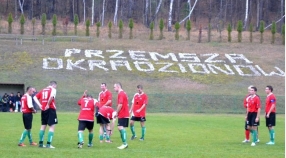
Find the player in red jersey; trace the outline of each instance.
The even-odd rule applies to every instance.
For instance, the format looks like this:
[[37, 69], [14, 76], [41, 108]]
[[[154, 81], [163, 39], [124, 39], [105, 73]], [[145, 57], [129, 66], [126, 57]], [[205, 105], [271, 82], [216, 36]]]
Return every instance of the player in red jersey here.
[[256, 145], [257, 133], [257, 126], [259, 125], [259, 121], [260, 107], [261, 107], [260, 102], [260, 98], [256, 95], [257, 89], [256, 87], [251, 87], [250, 92], [250, 96], [248, 101], [247, 116], [247, 124], [248, 128], [252, 134], [252, 138], [253, 140], [251, 144], [251, 146], [255, 146]]
[[270, 142], [266, 143], [268, 145], [273, 145], [276, 143], [274, 142], [275, 134], [274, 127], [276, 123], [276, 98], [274, 94], [272, 93], [273, 91], [273, 87], [269, 85], [267, 87], [266, 85], [265, 91], [267, 95], [266, 99], [265, 112], [266, 123], [266, 127], [268, 127], [270, 138]]
[[116, 111], [118, 119], [118, 129], [120, 133], [120, 134], [123, 144], [117, 148], [120, 149], [124, 149], [128, 147], [127, 140], [126, 128], [128, 127], [129, 121], [128, 98], [127, 94], [123, 91], [121, 83], [115, 83], [114, 86], [114, 90], [118, 93], [117, 104], [117, 109]]
[[131, 116], [130, 127], [132, 134], [131, 140], [135, 139], [136, 137], [134, 125], [134, 121], [140, 121], [141, 126], [142, 130], [142, 135], [140, 139], [142, 142], [144, 139], [144, 138], [146, 131], [145, 123], [146, 121], [146, 107], [148, 103], [148, 97], [143, 91], [143, 87], [142, 85], [138, 85], [137, 87], [138, 91], [139, 92], [135, 94], [133, 98], [131, 107], [129, 113], [130, 111], [132, 118]]
[[[48, 87], [45, 88], [40, 91], [34, 96], [34, 100], [40, 107], [42, 111], [41, 112], [41, 126], [39, 134], [39, 147], [56, 148], [51, 145], [51, 144], [54, 134], [55, 125], [59, 123], [58, 122], [56, 111], [56, 106], [55, 102], [56, 92], [57, 82], [55, 81], [51, 81]], [[43, 144], [45, 130], [47, 125], [49, 125], [49, 129], [48, 136], [47, 144], [45, 147]]]
[[[112, 94], [107, 88], [107, 87], [106, 83], [101, 83], [101, 90], [103, 90], [99, 93], [98, 100], [99, 102], [97, 107], [96, 108], [96, 116], [100, 107], [101, 108], [103, 106], [110, 106], [111, 108], [112, 104]], [[102, 140], [106, 135], [106, 127], [103, 127], [104, 133], [103, 135], [100, 135], [100, 140]]]
[[26, 92], [22, 97], [21, 100], [22, 111], [23, 115], [22, 116], [25, 130], [23, 132], [20, 139], [18, 146], [22, 146], [22, 147], [26, 146], [23, 142], [28, 134], [30, 145], [36, 146], [38, 144], [32, 141], [31, 129], [32, 129], [33, 114], [37, 111], [33, 108], [32, 100], [32, 97], [31, 97], [34, 92], [34, 89], [31, 87], [27, 87]]
[[83, 144], [84, 144], [83, 139], [84, 141], [83, 134], [83, 133], [86, 127], [87, 128], [89, 132], [89, 140], [88, 147], [91, 147], [92, 145], [93, 134], [94, 120], [94, 115], [96, 103], [99, 102], [95, 99], [93, 99], [91, 95], [86, 94], [87, 90], [85, 90], [83, 96], [78, 100], [78, 104], [80, 107], [80, 112], [78, 118], [79, 123], [78, 126], [78, 148], [82, 148]]
[[[100, 128], [99, 130], [100, 136], [99, 134], [100, 139], [100, 143], [102, 143], [103, 141], [103, 137], [104, 129], [105, 127], [107, 132], [106, 135], [106, 141], [104, 142], [110, 143], [111, 143], [110, 138], [111, 135], [114, 127], [115, 117], [116, 117], [116, 113], [112, 107], [108, 106], [102, 106], [99, 110], [97, 117], [97, 123], [100, 124]], [[111, 122], [109, 121], [112, 120]]]

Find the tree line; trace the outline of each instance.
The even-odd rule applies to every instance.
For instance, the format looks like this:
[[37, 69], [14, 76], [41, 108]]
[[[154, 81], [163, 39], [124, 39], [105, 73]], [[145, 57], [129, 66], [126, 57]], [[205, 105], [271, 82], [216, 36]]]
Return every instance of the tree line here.
[[12, 13], [14, 19], [19, 19], [22, 13], [29, 20], [42, 18], [43, 13], [45, 13], [47, 20], [51, 20], [54, 14], [57, 15], [61, 19], [73, 22], [76, 14], [78, 17], [78, 22], [85, 24], [87, 20], [90, 20], [91, 27], [100, 21], [101, 26], [107, 26], [111, 20], [113, 25], [118, 26], [119, 24], [119, 19], [126, 23], [132, 18], [135, 23], [142, 24], [149, 28], [152, 22], [156, 25], [162, 19], [164, 20], [166, 28], [170, 31], [174, 30], [175, 23], [177, 22], [182, 25], [186, 26], [186, 21], [189, 20], [198, 25], [205, 21], [212, 26], [212, 28], [220, 29], [220, 27], [226, 28], [230, 24], [235, 29], [237, 21], [242, 20], [243, 24], [243, 29], [247, 30], [251, 24], [253, 29], [257, 31], [259, 30], [259, 25], [262, 20], [265, 22], [266, 26], [271, 25], [273, 21], [277, 22], [279, 30], [281, 30], [282, 24], [285, 23], [284, 17], [285, 13], [285, 0], [0, 0], [0, 13], [4, 19], [7, 17], [9, 13]]

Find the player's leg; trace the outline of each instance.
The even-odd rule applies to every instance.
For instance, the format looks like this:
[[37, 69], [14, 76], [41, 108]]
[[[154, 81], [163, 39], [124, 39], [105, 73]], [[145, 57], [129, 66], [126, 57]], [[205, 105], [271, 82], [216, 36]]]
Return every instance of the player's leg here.
[[44, 111], [41, 111], [41, 125], [39, 133], [39, 147], [45, 147], [45, 145], [43, 145], [44, 138], [46, 127], [48, 123], [48, 119], [49, 115], [48, 110]]
[[143, 141], [145, 137], [146, 132], [145, 121], [146, 123], [146, 118], [145, 117], [141, 117], [140, 123], [141, 125], [141, 132], [142, 134], [140, 140]]
[[135, 118], [136, 117], [132, 116], [130, 122], [130, 128], [132, 135], [131, 140], [135, 139], [136, 137], [135, 128], [134, 124], [135, 120]]
[[269, 132], [270, 140], [271, 141], [265, 144], [270, 145], [274, 145], [275, 143], [274, 139], [275, 137], [275, 133], [274, 128], [276, 121], [276, 117], [275, 115], [277, 114], [273, 113], [270, 113], [270, 114], [269, 118], [266, 118], [266, 124], [268, 128]]
[[104, 124], [100, 124], [99, 133], [99, 139], [101, 144], [103, 141], [103, 136], [104, 132], [103, 127], [104, 129]]
[[106, 141], [104, 142], [111, 143], [110, 138], [111, 134], [111, 130], [110, 123], [106, 123], [108, 124], [105, 124], [106, 130]]
[[87, 123], [88, 122], [79, 120], [78, 131], [78, 148], [82, 148], [82, 147], [84, 143], [83, 139], [84, 141], [84, 138], [83, 133], [87, 125]]
[[119, 118], [118, 121], [118, 130], [119, 130], [123, 145], [122, 143], [122, 145], [117, 148], [120, 149], [124, 149], [128, 147], [127, 141], [126, 137], [127, 139], [127, 135], [125, 127], [126, 129], [128, 126], [129, 119], [127, 118]]
[[252, 140], [253, 138], [251, 146], [255, 146], [255, 144], [257, 140], [257, 130], [258, 122], [256, 122], [257, 113], [253, 112], [255, 113], [252, 113], [251, 122], [252, 136]]
[[24, 145], [23, 141], [25, 140], [27, 133], [27, 129], [25, 129], [29, 126], [27, 126], [26, 116], [25, 115], [27, 114], [23, 114], [22, 119], [23, 119], [23, 123], [25, 128], [23, 132], [22, 133], [19, 141], [18, 146], [22, 146], [23, 147], [27, 145]]
[[247, 125], [247, 121], [245, 121], [245, 140], [241, 142], [245, 143], [249, 142], [250, 136], [250, 130], [249, 130]]
[[48, 120], [49, 130], [48, 135], [47, 146], [45, 147], [50, 148], [56, 148], [51, 145], [54, 135], [55, 127], [58, 122], [57, 119], [56, 110], [52, 109], [49, 109], [49, 115]]
[[88, 122], [87, 130], [88, 129], [89, 130], [89, 134], [88, 139], [89, 140], [88, 143], [88, 147], [94, 146], [93, 145], [93, 143], [92, 142], [94, 134], [93, 133], [94, 122]]
[[32, 113], [28, 114], [27, 115], [27, 121], [28, 123], [27, 134], [29, 141], [30, 145], [35, 146], [38, 144], [34, 142], [33, 143], [31, 131], [32, 127], [33, 115]]

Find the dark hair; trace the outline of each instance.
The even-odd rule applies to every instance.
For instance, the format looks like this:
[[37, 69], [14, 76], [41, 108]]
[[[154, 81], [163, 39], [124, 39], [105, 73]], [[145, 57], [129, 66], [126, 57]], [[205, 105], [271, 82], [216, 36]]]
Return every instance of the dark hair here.
[[88, 97], [93, 98], [92, 95], [88, 94], [85, 96]]
[[103, 85], [107, 86], [107, 84], [105, 83], [101, 83], [101, 85]]
[[50, 85], [57, 85], [57, 82], [55, 81], [50, 81]]
[[272, 92], [273, 91], [273, 87], [269, 85], [265, 86]]
[[33, 87], [29, 86], [26, 88], [26, 92], [30, 90], [30, 89]]
[[114, 83], [117, 85], [121, 88], [122, 88], [122, 84], [120, 82], [116, 82], [118, 83]]
[[137, 88], [142, 90], [143, 88], [143, 86], [141, 85], [137, 85]]
[[256, 92], [257, 92], [257, 88], [253, 86], [253, 87], [250, 88], [252, 89]]

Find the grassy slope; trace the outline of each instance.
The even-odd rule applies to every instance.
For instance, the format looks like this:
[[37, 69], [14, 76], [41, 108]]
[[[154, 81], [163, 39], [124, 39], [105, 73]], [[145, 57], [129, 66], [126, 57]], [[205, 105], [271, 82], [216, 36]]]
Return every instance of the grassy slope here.
[[[117, 71], [112, 71], [106, 72], [96, 69], [93, 71], [84, 71], [76, 69], [72, 71], [66, 70], [66, 59], [78, 60], [84, 58], [84, 53], [67, 58], [64, 57], [65, 48], [91, 49], [106, 50], [111, 49], [124, 50], [127, 55], [127, 50], [138, 50], [158, 52], [162, 54], [172, 52], [177, 53], [181, 52], [196, 53], [203, 62], [207, 58], [201, 57], [200, 54], [213, 53], [218, 53], [222, 55], [218, 59], [225, 60], [224, 54], [229, 53], [243, 54], [250, 60], [254, 62], [253, 65], [258, 65], [267, 72], [273, 71], [275, 65], [284, 70], [285, 68], [285, 59], [284, 46], [276, 44], [275, 45], [254, 43], [250, 44], [246, 42], [240, 43], [219, 43], [215, 42], [207, 43], [196, 43], [183, 40], [177, 41], [172, 40], [173, 33], [165, 33], [166, 39], [160, 41], [156, 40], [151, 41], [145, 40], [146, 32], [140, 38], [135, 36], [134, 40], [124, 39], [120, 40], [116, 39], [108, 39], [105, 36], [99, 39], [95, 38], [93, 42], [68, 42], [64, 41], [54, 42], [46, 42], [43, 46], [40, 41], [35, 42], [25, 41], [23, 45], [15, 45], [15, 41], [1, 41], [1, 45], [0, 49], [1, 53], [0, 57], [1, 65], [1, 82], [14, 82], [25, 83], [25, 85], [32, 85], [39, 89], [47, 85], [48, 81], [53, 80], [57, 80], [59, 84], [58, 91], [58, 101], [68, 101], [68, 104], [74, 104], [78, 97], [84, 89], [88, 89], [95, 97], [100, 90], [99, 87], [100, 83], [105, 82], [109, 85], [109, 89], [112, 89], [112, 84], [118, 81], [122, 82], [124, 88], [131, 97], [136, 91], [136, 85], [140, 83], [145, 87], [145, 91], [149, 94], [154, 94], [152, 100], [158, 95], [169, 93], [179, 96], [182, 94], [193, 95], [222, 95], [235, 95], [239, 96], [237, 100], [241, 99], [246, 93], [246, 87], [252, 84], [257, 86], [259, 95], [265, 96], [263, 89], [266, 85], [270, 84], [274, 86], [275, 94], [283, 97], [285, 93], [285, 77], [271, 77], [262, 76], [258, 77], [242, 77], [238, 75], [232, 76], [228, 76], [223, 74], [217, 75], [205, 75], [193, 74], [187, 69], [187, 73], [172, 74], [155, 72], [153, 73], [146, 73], [137, 71], [129, 72], [121, 68]], [[63, 58], [64, 62], [64, 69], [58, 70], [42, 70], [42, 59], [45, 57]], [[109, 60], [109, 54], [105, 54], [107, 64]], [[83, 67], [88, 68], [86, 62]], [[131, 58], [127, 58], [131, 64]], [[232, 65], [228, 61], [227, 64]], [[131, 65], [134, 70], [135, 67]]]
[[[146, 139], [143, 143], [137, 139], [133, 141], [128, 140], [129, 148], [123, 151], [119, 151], [116, 147], [121, 144], [119, 133], [116, 129], [112, 137], [113, 143], [111, 144], [104, 143], [100, 145], [97, 135], [98, 126], [95, 124], [94, 133], [94, 146], [88, 149], [85, 143], [84, 149], [77, 149], [77, 114], [73, 113], [58, 113], [59, 123], [56, 128], [53, 144], [57, 149], [41, 149], [29, 146], [22, 148], [16, 146], [21, 134], [23, 127], [20, 113], [2, 113], [0, 116], [2, 130], [0, 130], [1, 140], [0, 144], [1, 148], [1, 157], [34, 157], [90, 157], [94, 156], [107, 157], [129, 157], [132, 155], [138, 157], [217, 157], [234, 157], [239, 158], [258, 157], [262, 158], [271, 157], [281, 158], [285, 157], [285, 115], [277, 115], [276, 136], [276, 143], [273, 147], [265, 145], [269, 138], [267, 129], [264, 126], [266, 120], [262, 119], [261, 124], [259, 128], [259, 138], [261, 142], [255, 147], [251, 147], [249, 143], [245, 144], [240, 143], [244, 137], [244, 124], [242, 115], [220, 115], [168, 114], [149, 114], [147, 117], [146, 127], [147, 127]], [[34, 141], [38, 141], [38, 131], [40, 127], [40, 114], [35, 114], [32, 132]], [[136, 128], [138, 138], [141, 133], [138, 122]], [[84, 132], [84, 139], [87, 143], [87, 131]], [[131, 137], [129, 128], [127, 134], [128, 139]], [[44, 139], [47, 140], [47, 131]], [[24, 143], [28, 144], [27, 137]]]

